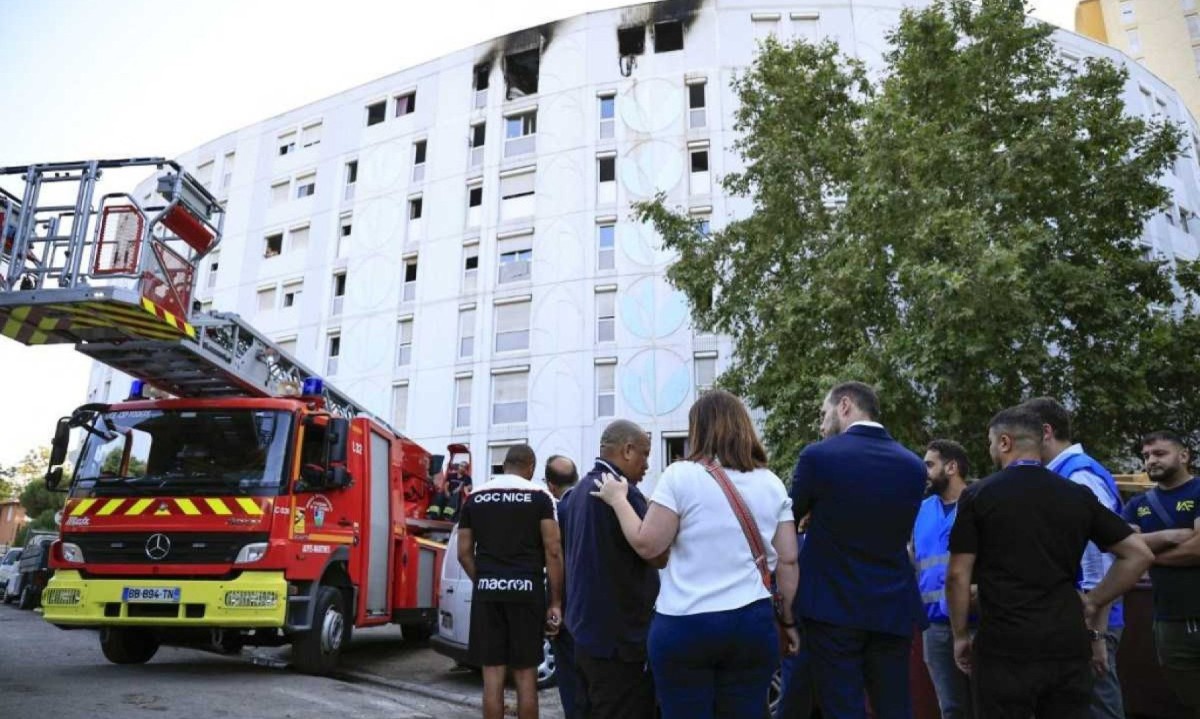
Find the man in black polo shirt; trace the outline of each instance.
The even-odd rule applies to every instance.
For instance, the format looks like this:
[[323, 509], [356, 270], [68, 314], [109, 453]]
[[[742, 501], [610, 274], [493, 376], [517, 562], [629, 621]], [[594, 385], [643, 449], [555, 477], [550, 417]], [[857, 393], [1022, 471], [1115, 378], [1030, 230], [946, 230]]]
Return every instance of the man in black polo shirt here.
[[[614, 513], [604, 501], [586, 491], [571, 491], [558, 505], [567, 562], [567, 625], [575, 643], [575, 659], [591, 708], [590, 719], [653, 719], [655, 712], [654, 685], [646, 668], [646, 640], [660, 581], [655, 567], [641, 559], [626, 541]], [[607, 473], [625, 478], [629, 484], [629, 501], [639, 516], [644, 517], [648, 502], [637, 486], [648, 468], [649, 438], [636, 423], [619, 419], [608, 426], [602, 433], [600, 455], [593, 469], [582, 479], [581, 486], [591, 487], [594, 480]], [[665, 566], [666, 555], [655, 560], [656, 566]]]
[[[1116, 515], [1101, 505], [1089, 489], [1066, 481], [1041, 465], [1042, 421], [1028, 408], [1016, 407], [998, 412], [989, 425], [989, 452], [1001, 470], [966, 489], [960, 497], [957, 517], [950, 539], [951, 555], [946, 588], [958, 666], [974, 678], [976, 717], [1012, 719], [1082, 719], [1088, 716], [1094, 678], [1091, 661], [1108, 660], [1104, 636], [1106, 618], [1097, 618], [1096, 608], [1106, 605], [1132, 587], [1154, 559], [1145, 543]], [[1116, 556], [1116, 561], [1095, 588], [1082, 601], [1074, 582], [1088, 540]], [[979, 584], [980, 618], [974, 641], [967, 631], [971, 581]]]
[[[531, 483], [536, 462], [533, 450], [525, 444], [509, 448], [504, 464], [504, 473], [475, 488], [462, 509], [458, 530], [458, 560], [474, 583], [468, 653], [470, 661], [484, 668], [484, 719], [503, 719], [503, 691], [506, 669], [511, 668], [517, 690], [519, 719], [536, 719], [539, 713], [535, 671], [543, 656], [543, 634], [555, 635], [562, 618], [561, 600], [563, 576], [562, 554], [553, 497]], [[549, 582], [549, 607], [546, 606], [546, 578]]]
[[1154, 634], [1158, 660], [1173, 691], [1196, 715], [1200, 717], [1200, 530], [1200, 478], [1193, 477], [1188, 470], [1189, 451], [1178, 434], [1168, 431], [1157, 431], [1142, 438], [1142, 453], [1147, 474], [1156, 484], [1155, 488], [1132, 499], [1125, 507], [1124, 516], [1136, 529], [1156, 555], [1150, 573], [1153, 584]]

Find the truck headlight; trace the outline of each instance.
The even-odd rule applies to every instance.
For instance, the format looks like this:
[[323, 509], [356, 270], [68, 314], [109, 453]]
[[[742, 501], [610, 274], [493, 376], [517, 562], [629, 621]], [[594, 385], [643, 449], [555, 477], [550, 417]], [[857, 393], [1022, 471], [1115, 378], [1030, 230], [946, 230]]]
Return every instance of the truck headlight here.
[[84, 563], [84, 555], [81, 549], [76, 543], [64, 542], [61, 545], [61, 554], [64, 562], [80, 564]]
[[267, 552], [268, 547], [268, 543], [264, 542], [246, 544], [239, 552], [235, 560], [235, 564], [241, 564], [257, 562], [263, 558]]

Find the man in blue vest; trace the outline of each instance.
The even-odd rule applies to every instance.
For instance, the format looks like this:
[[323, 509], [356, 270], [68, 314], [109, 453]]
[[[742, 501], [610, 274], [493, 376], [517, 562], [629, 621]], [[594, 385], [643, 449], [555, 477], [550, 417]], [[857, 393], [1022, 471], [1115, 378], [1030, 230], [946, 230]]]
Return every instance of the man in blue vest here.
[[867, 719], [863, 694], [868, 694], [877, 719], [912, 719], [912, 710], [908, 676], [908, 660], [914, 628], [926, 624], [907, 547], [928, 476], [920, 458], [893, 439], [880, 422], [880, 404], [873, 388], [861, 382], [845, 382], [834, 387], [824, 399], [820, 432], [824, 439], [802, 449], [793, 473], [791, 494], [796, 517], [812, 514], [800, 561], [805, 578], [798, 590], [795, 606], [804, 624], [805, 641], [812, 657], [813, 678], [822, 715], [834, 719]]
[[969, 470], [969, 463], [964, 449], [959, 443], [939, 438], [928, 445], [924, 458], [931, 496], [924, 500], [918, 512], [913, 531], [913, 558], [918, 574], [918, 586], [930, 625], [923, 633], [923, 657], [936, 693], [942, 719], [971, 719], [973, 715], [969, 679], [955, 664], [954, 646], [945, 596], [946, 571], [949, 560], [949, 537], [957, 515], [958, 498], [966, 486], [965, 479]]
[[[1047, 469], [1091, 490], [1102, 505], [1120, 516], [1122, 510], [1119, 491], [1110, 472], [1084, 451], [1081, 444], [1072, 442], [1071, 414], [1057, 401], [1047, 396], [1026, 401], [1023, 406], [1037, 414], [1043, 425], [1042, 460]], [[1108, 611], [1108, 630], [1101, 639], [1093, 642], [1093, 669], [1097, 673], [1090, 713], [1091, 719], [1123, 719], [1125, 715], [1116, 664], [1116, 656], [1124, 625], [1122, 599], [1116, 599], [1110, 609], [1100, 608], [1101, 613]], [[1079, 588], [1086, 593], [1092, 591], [1113, 563], [1113, 555], [1102, 552], [1094, 543], [1088, 543], [1081, 564]]]

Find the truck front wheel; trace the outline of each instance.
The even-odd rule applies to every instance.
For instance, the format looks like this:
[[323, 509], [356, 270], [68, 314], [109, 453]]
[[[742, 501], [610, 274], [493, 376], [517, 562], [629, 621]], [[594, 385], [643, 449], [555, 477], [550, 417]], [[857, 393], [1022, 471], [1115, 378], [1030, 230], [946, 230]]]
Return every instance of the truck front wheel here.
[[103, 654], [111, 662], [118, 664], [142, 664], [150, 660], [159, 649], [159, 640], [153, 629], [107, 627], [100, 630], [100, 641]]
[[22, 610], [29, 610], [33, 609], [37, 606], [38, 598], [38, 591], [28, 582], [23, 582], [19, 597], [18, 607]]
[[292, 644], [293, 664], [300, 671], [307, 674], [322, 675], [330, 674], [336, 668], [342, 647], [349, 640], [350, 628], [346, 617], [342, 593], [333, 587], [321, 586], [318, 591], [312, 628], [295, 638]]

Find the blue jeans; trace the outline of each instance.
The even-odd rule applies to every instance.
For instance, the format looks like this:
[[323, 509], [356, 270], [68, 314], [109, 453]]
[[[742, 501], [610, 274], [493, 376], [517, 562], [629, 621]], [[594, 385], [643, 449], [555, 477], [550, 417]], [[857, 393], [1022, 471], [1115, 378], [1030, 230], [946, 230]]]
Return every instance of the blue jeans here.
[[564, 713], [565, 719], [586, 719], [590, 713], [586, 693], [583, 689], [576, 665], [574, 643], [573, 638], [564, 627], [560, 627], [560, 631], [553, 640], [555, 654], [557, 687]]
[[1090, 715], [1094, 719], [1124, 719], [1123, 697], [1117, 672], [1116, 658], [1117, 652], [1123, 631], [1123, 627], [1110, 627], [1105, 636], [1107, 649], [1109, 669], [1105, 675], [1096, 679], [1094, 684]]
[[845, 627], [804, 619], [805, 638], [811, 653], [815, 687], [822, 716], [832, 719], [867, 719], [864, 692], [870, 699], [876, 719], [912, 719], [908, 661], [911, 648], [911, 637]]
[[758, 719], [766, 716], [768, 692], [772, 675], [779, 664], [779, 641], [770, 600], [761, 600], [734, 610], [679, 616], [655, 614], [651, 624], [648, 640], [649, 658], [663, 719]]
[[811, 657], [803, 641], [799, 653], [794, 656], [786, 656], [782, 659], [780, 698], [774, 719], [811, 719], [814, 707], [813, 684]]
[[923, 633], [923, 657], [936, 693], [942, 719], [973, 719], [973, 710], [969, 678], [958, 669], [954, 659], [953, 634], [948, 624], [940, 623], [932, 623]]

